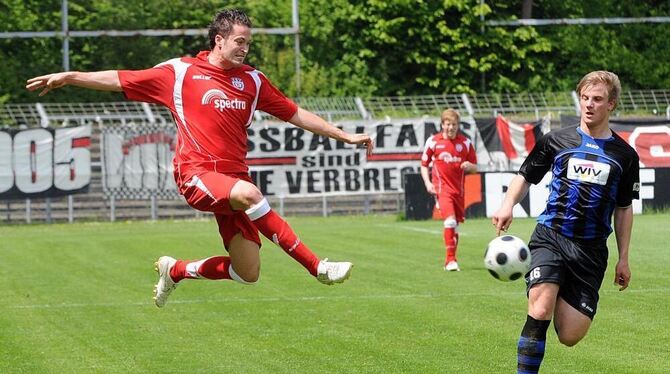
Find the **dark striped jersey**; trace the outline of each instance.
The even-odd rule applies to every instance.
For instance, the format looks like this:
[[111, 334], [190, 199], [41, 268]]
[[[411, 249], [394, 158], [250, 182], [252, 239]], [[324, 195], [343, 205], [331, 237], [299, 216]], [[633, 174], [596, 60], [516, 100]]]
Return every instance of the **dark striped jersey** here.
[[634, 149], [615, 133], [608, 139], [595, 139], [586, 134], [578, 127], [571, 127], [549, 132], [541, 137], [521, 167], [519, 172], [529, 183], [538, 184], [550, 169], [552, 176], [546, 209], [538, 218], [538, 222], [570, 238], [587, 240], [607, 238], [612, 231], [611, 222], [615, 207], [629, 207], [634, 199], [639, 199], [639, 158]]

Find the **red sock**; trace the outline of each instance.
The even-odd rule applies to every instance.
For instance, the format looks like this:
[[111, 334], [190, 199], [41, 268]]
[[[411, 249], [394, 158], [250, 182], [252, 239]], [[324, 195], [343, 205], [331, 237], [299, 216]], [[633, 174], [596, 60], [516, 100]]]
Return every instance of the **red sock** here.
[[232, 279], [229, 273], [230, 257], [226, 256], [214, 256], [202, 260], [194, 261], [177, 260], [177, 261], [171, 270], [170, 275], [175, 282], [178, 282], [186, 278], [195, 279], [208, 279], [213, 280], [228, 279]]
[[257, 228], [263, 235], [279, 246], [294, 259], [305, 267], [313, 276], [317, 276], [317, 270], [319, 262], [319, 258], [300, 240], [288, 224], [276, 213], [271, 209], [265, 198], [262, 201], [249, 209], [246, 212]]
[[444, 239], [446, 250], [445, 256], [446, 258], [445, 265], [452, 261], [456, 261], [456, 254], [458, 235], [455, 231], [455, 228], [444, 228]]

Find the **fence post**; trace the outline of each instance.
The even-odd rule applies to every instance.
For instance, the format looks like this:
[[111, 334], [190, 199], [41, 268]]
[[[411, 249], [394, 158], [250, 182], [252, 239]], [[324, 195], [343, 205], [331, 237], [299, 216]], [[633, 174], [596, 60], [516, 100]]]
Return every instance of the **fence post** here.
[[365, 194], [364, 197], [364, 215], [368, 215], [370, 212], [370, 199], [368, 194]]
[[279, 212], [282, 217], [285, 215], [284, 212], [284, 197], [285, 196], [281, 195], [279, 197]]
[[571, 91], [571, 97], [572, 97], [576, 115], [579, 116], [580, 114], [580, 102], [579, 97], [575, 91]]
[[26, 198], [26, 223], [30, 224], [31, 222], [31, 200], [28, 198]]
[[51, 199], [52, 198], [48, 197], [45, 199], [46, 203], [46, 213], [45, 211], [46, 217], [46, 223], [52, 223], [51, 206]]
[[328, 211], [327, 213], [328, 207], [328, 205], [326, 195], [324, 195], [326, 194], [322, 195], [322, 215], [323, 217], [327, 217], [328, 215]]
[[73, 215], [73, 195], [69, 195], [67, 196], [68, 206], [68, 221], [69, 223], [73, 223], [74, 218]]
[[113, 195], [111, 195], [109, 199], [110, 203], [110, 222], [114, 222], [115, 220], [115, 196]]
[[354, 101], [361, 115], [361, 118], [365, 120], [370, 119], [370, 115], [365, 106], [362, 99], [360, 97], [356, 97], [355, 96]]
[[474, 116], [474, 110], [471, 104], [471, 102], [468, 95], [466, 93], [462, 93], [464, 94], [461, 94], [461, 98], [466, 109], [466, 110], [470, 116]]
[[35, 103], [35, 108], [40, 118], [40, 126], [44, 128], [48, 127], [49, 125], [49, 117], [42, 103]]
[[156, 196], [157, 195], [153, 194], [151, 196], [151, 219], [152, 221], [156, 221], [157, 219], [157, 205]]

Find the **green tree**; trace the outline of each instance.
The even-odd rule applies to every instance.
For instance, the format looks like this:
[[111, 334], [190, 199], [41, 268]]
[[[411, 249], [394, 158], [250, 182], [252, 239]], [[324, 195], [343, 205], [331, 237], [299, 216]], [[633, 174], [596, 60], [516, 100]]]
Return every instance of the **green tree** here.
[[[622, 1], [603, 0], [595, 7], [577, 0], [537, 0], [513, 3], [503, 0], [308, 0], [300, 1], [300, 89], [296, 82], [294, 36], [254, 34], [254, 42], [248, 62], [268, 75], [273, 82], [290, 96], [382, 96], [488, 92], [555, 91], [572, 90], [580, 76], [591, 70], [606, 69], [618, 72], [626, 89], [664, 88], [670, 85], [670, 27], [666, 24], [640, 24], [515, 27], [486, 26], [488, 20], [507, 20], [519, 18], [523, 8], [535, 18], [646, 17], [670, 15], [670, 2], [658, 0]], [[180, 2], [165, 0], [68, 0], [70, 30], [112, 30], [204, 28], [221, 7], [238, 7], [248, 12], [256, 28], [290, 27], [291, 23], [291, 0], [234, 0], [224, 3], [211, 0]], [[26, 78], [62, 69], [62, 40], [55, 38], [0, 39], [0, 58], [4, 62], [0, 74], [0, 102], [79, 101], [85, 102], [121, 100], [123, 95], [68, 88], [40, 98], [24, 89]], [[71, 70], [142, 69], [169, 59], [209, 48], [207, 37], [135, 37], [72, 38], [70, 42]], [[42, 31], [61, 30], [61, 0], [0, 0], [0, 31]]]

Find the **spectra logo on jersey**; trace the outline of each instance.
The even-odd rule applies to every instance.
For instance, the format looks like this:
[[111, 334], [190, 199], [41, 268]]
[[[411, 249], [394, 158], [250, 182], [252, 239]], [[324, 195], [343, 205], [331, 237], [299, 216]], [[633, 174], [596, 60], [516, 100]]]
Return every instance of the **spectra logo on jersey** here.
[[214, 108], [220, 111], [227, 109], [243, 110], [246, 109], [246, 102], [238, 99], [229, 99], [224, 92], [218, 89], [209, 89], [203, 96], [201, 100], [201, 105], [209, 105], [210, 103], [214, 103]]
[[605, 185], [608, 179], [611, 167], [610, 165], [604, 163], [574, 158], [569, 158], [568, 165], [567, 178], [573, 180], [601, 185]]
[[461, 157], [454, 156], [447, 152], [443, 152], [439, 154], [437, 158], [442, 161], [446, 163], [451, 163], [449, 162], [455, 163], [459, 163], [462, 161]]

